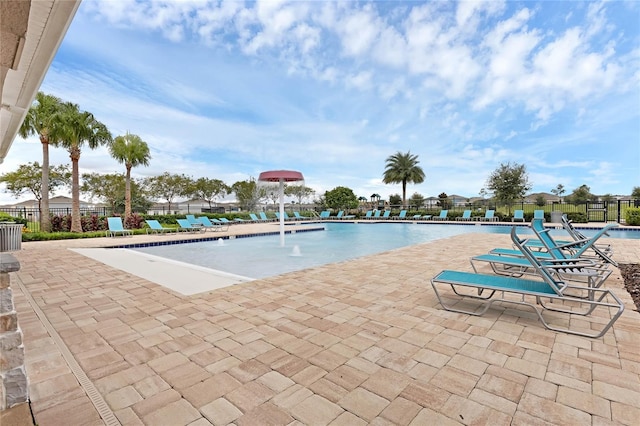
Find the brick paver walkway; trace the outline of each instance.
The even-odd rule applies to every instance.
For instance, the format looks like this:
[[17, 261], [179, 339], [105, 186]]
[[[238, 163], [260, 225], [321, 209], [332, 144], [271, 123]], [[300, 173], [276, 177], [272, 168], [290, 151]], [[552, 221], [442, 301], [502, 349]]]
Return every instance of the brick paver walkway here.
[[[24, 333], [32, 410], [39, 426], [108, 424], [187, 425], [305, 424], [309, 425], [544, 424], [582, 425], [637, 424], [640, 414], [640, 316], [622, 285], [618, 269], [604, 284], [625, 301], [626, 311], [604, 338], [588, 339], [545, 330], [529, 311], [500, 304], [480, 318], [446, 312], [438, 304], [428, 280], [443, 268], [470, 270], [469, 257], [499, 246], [510, 247], [508, 235], [470, 234], [186, 297], [76, 253], [66, 248], [104, 245], [113, 239], [23, 244], [23, 250], [15, 254], [23, 267], [12, 279], [28, 290], [28, 295], [13, 283], [20, 325]], [[67, 349], [104, 402], [103, 412], [113, 412], [114, 418], [103, 419], [62, 353]], [[610, 239], [619, 262], [640, 262], [640, 240]], [[246, 232], [265, 225], [237, 225], [230, 232]], [[60, 344], [46, 329], [49, 322], [64, 343]], [[134, 239], [169, 238], [140, 236]]]

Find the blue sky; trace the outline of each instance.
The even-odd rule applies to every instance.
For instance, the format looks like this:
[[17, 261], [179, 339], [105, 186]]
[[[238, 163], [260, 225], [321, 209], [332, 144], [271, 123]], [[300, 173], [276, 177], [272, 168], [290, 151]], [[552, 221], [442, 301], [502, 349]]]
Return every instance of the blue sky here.
[[[525, 164], [535, 192], [548, 192], [561, 183], [569, 193], [584, 183], [596, 194], [629, 194], [640, 178], [640, 1], [572, 1], [386, 2], [184, 1], [84, 0], [44, 80], [41, 90], [78, 104], [108, 126], [114, 136], [130, 132], [140, 135], [151, 147], [151, 166], [132, 170], [135, 178], [169, 172], [220, 179], [230, 184], [272, 169], [297, 169], [319, 195], [337, 186], [351, 187], [358, 196], [400, 194], [401, 186], [381, 183], [386, 158], [399, 151], [417, 154], [426, 176], [425, 183], [408, 186], [407, 195], [436, 196], [442, 192], [470, 197], [478, 196], [490, 173], [505, 162]], [[29, 161], [41, 161], [41, 146], [35, 137], [26, 141], [18, 137], [2, 167], [8, 172]], [[125, 168], [109, 157], [106, 149], [82, 150], [80, 172], [123, 173]], [[51, 149], [51, 164], [68, 164], [67, 152], [58, 148]], [[0, 201], [14, 200], [7, 194], [0, 194]]]

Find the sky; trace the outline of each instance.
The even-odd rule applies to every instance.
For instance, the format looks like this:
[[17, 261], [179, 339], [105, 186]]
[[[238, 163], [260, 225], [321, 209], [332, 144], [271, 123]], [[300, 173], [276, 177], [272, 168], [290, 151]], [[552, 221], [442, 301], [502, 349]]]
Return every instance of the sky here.
[[[228, 184], [257, 177], [263, 171], [283, 169], [300, 171], [317, 196], [340, 185], [351, 188], [357, 196], [401, 194], [401, 185], [382, 183], [386, 158], [398, 152], [416, 154], [426, 177], [423, 183], [407, 185], [407, 195], [437, 196], [441, 193], [478, 197], [490, 174], [502, 164], [524, 164], [532, 187], [530, 193], [549, 192], [562, 183], [567, 194], [584, 184], [595, 194], [629, 195], [640, 180], [640, 2], [634, 1], [313, 1], [83, 0], [41, 86], [42, 91], [76, 103], [106, 125], [114, 137], [129, 132], [139, 135], [151, 148], [150, 166], [133, 168], [132, 177], [141, 178], [167, 172], [222, 180]], [[18, 136], [0, 170], [3, 174], [31, 161], [42, 162], [42, 149], [37, 137], [24, 140]], [[107, 149], [83, 149], [79, 164], [81, 173], [124, 173], [124, 167], [109, 156]], [[70, 164], [67, 151], [59, 147], [50, 149], [51, 165]], [[0, 204], [17, 202], [10, 194], [0, 191]]]

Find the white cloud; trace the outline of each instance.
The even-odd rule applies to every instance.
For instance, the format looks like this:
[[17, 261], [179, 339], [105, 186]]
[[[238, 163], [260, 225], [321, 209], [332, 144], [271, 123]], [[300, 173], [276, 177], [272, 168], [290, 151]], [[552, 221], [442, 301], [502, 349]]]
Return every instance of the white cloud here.
[[254, 37], [250, 39], [244, 47], [244, 52], [255, 55], [261, 48], [272, 48], [284, 44], [289, 37], [288, 33], [290, 29], [295, 28], [296, 23], [307, 17], [307, 10], [304, 3], [300, 2], [293, 3], [289, 3], [285, 1], [266, 0], [256, 2], [255, 14], [261, 30], [256, 33]]
[[[577, 186], [591, 179], [620, 188], [618, 173], [638, 173], [638, 137], [640, 70], [639, 30], [628, 16], [639, 13], [637, 5], [617, 2], [550, 2], [461, 1], [394, 2], [206, 1], [83, 1], [42, 89], [80, 104], [83, 109], [90, 110], [117, 135], [129, 130], [150, 142], [153, 158], [151, 167], [134, 171], [144, 175], [173, 170], [234, 181], [273, 167], [301, 168], [309, 182], [327, 190], [342, 184], [363, 195], [396, 193], [399, 189], [379, 182], [386, 157], [396, 151], [418, 153], [428, 181], [408, 189], [430, 195], [446, 192], [474, 196], [500, 162], [515, 161], [531, 165], [531, 174], [544, 191], [560, 183]], [[38, 144], [16, 142], [2, 169], [41, 158]], [[100, 152], [85, 151], [81, 159], [81, 168], [115, 171], [121, 167]], [[53, 154], [56, 161], [67, 162], [65, 152]]]
[[494, 0], [496, 1], [462, 1], [457, 4], [456, 14], [455, 18], [457, 27], [462, 31], [471, 33], [475, 31], [480, 23], [480, 14], [485, 13], [490, 16], [497, 14], [503, 11], [505, 6], [505, 1]]
[[343, 49], [343, 53], [347, 56], [352, 56], [356, 57], [364, 55], [370, 51], [374, 42], [378, 36], [381, 30], [381, 23], [375, 14], [373, 9], [370, 5], [366, 5], [360, 10], [351, 10], [336, 23], [336, 29], [338, 34], [341, 38], [341, 42]]
[[345, 81], [346, 86], [351, 88], [355, 88], [361, 90], [367, 90], [371, 87], [373, 74], [369, 71], [362, 71], [357, 73], [346, 76]]
[[406, 41], [402, 35], [395, 28], [387, 27], [382, 30], [379, 38], [372, 51], [372, 58], [379, 63], [383, 65], [387, 65], [394, 68], [399, 68], [404, 67], [407, 61], [407, 50]]
[[411, 96], [411, 91], [406, 86], [406, 82], [404, 78], [399, 77], [390, 82], [383, 82], [379, 87], [380, 96], [384, 100], [388, 100], [393, 98], [401, 94], [405, 94], [405, 97], [410, 98]]

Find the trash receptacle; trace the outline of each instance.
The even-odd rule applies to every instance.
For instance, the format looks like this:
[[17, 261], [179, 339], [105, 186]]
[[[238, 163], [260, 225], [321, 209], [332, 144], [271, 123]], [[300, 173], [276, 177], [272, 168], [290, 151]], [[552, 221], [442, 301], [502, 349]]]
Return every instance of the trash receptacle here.
[[18, 251], [21, 250], [22, 232], [22, 224], [17, 224], [14, 222], [0, 222], [0, 252]]
[[560, 223], [562, 222], [561, 218], [562, 219], [563, 212], [559, 211], [552, 211], [550, 214], [550, 219], [551, 223]]

